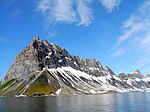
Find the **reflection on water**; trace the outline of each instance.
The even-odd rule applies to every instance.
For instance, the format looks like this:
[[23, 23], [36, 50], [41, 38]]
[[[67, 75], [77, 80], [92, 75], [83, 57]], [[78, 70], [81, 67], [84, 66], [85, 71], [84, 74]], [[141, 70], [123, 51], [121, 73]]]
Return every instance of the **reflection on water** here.
[[150, 93], [126, 93], [122, 94], [120, 93], [117, 93], [113, 94], [106, 94], [94, 95], [74, 96], [67, 96], [47, 97], [39, 97], [33, 98], [35, 97], [19, 98], [15, 98], [11, 97], [7, 98], [0, 98], [0, 112], [130, 112], [149, 112], [150, 108], [149, 106], [150, 104]]

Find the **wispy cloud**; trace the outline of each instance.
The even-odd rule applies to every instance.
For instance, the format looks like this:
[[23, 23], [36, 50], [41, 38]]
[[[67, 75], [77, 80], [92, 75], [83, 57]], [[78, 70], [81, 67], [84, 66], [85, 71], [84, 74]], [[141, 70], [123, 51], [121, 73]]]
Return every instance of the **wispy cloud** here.
[[80, 25], [84, 25], [86, 26], [90, 24], [92, 20], [92, 13], [90, 7], [87, 5], [89, 4], [91, 0], [76, 0], [78, 1], [72, 0], [54, 0], [56, 1], [50, 0], [41, 0], [38, 4], [38, 5], [37, 9], [46, 14], [47, 17], [50, 23], [54, 22], [67, 23], [74, 23]]
[[91, 7], [90, 9], [89, 6], [88, 6], [91, 1], [92, 0], [78, 0], [77, 9], [78, 14], [79, 16], [78, 25], [84, 25], [88, 26], [91, 22], [93, 18]]
[[10, 46], [10, 42], [6, 39], [2, 37], [0, 37], [0, 43], [9, 44]]
[[122, 48], [118, 49], [118, 50], [114, 52], [113, 57], [119, 56], [127, 52], [129, 50], [127, 49]]
[[122, 0], [100, 0], [101, 3], [109, 13], [113, 11], [114, 9], [120, 5], [121, 1]]
[[[132, 14], [130, 18], [122, 25], [122, 36], [121, 34], [118, 38], [117, 44], [118, 48], [114, 53], [115, 56], [116, 52], [121, 52], [120, 49], [120, 48], [124, 47], [124, 49], [128, 49], [128, 51], [134, 51], [138, 54], [140, 54], [137, 57], [138, 59], [134, 67], [136, 68], [137, 67], [141, 68], [147, 65], [147, 68], [150, 64], [150, 61], [148, 61], [150, 56], [150, 46], [149, 48], [150, 42], [150, 0], [145, 0], [138, 9], [136, 13]], [[122, 51], [123, 53], [121, 54], [127, 53]]]
[[49, 9], [50, 9], [49, 4], [50, 6], [49, 2], [51, 1], [47, 0], [40, 0], [42, 1], [38, 2], [38, 7], [36, 8], [44, 13]]
[[131, 39], [139, 37], [138, 38], [142, 37], [141, 36], [141, 32], [143, 36], [144, 35], [147, 35], [150, 31], [150, 0], [146, 0], [141, 6], [138, 10], [136, 14], [132, 15], [123, 25], [122, 29], [123, 35], [121, 35], [118, 39], [118, 43], [122, 43], [123, 42]]
[[55, 0], [54, 4], [52, 5], [55, 7], [51, 8], [51, 13], [50, 11], [51, 14], [49, 18], [49, 19], [53, 19], [55, 21], [67, 23], [71, 23], [76, 21], [76, 14], [73, 8], [72, 9], [73, 5], [73, 1], [71, 0]]
[[[91, 24], [93, 19], [93, 11], [90, 5], [94, 0], [41, 0], [38, 2], [37, 9], [38, 10], [45, 14], [50, 23], [54, 23], [52, 22], [58, 23], [56, 22], [63, 23], [73, 23], [78, 25], [78, 26], [82, 25], [87, 26]], [[117, 6], [120, 4], [120, 0], [100, 0], [100, 1], [105, 7], [108, 11], [108, 12], [112, 12], [115, 8]]]
[[146, 52], [150, 51], [150, 32], [148, 32], [144, 38], [142, 38], [139, 44], [139, 49], [142, 49], [142, 51]]
[[45, 38], [51, 38], [55, 36], [58, 32], [55, 30], [53, 31], [49, 31], [47, 35], [46, 34]]
[[21, 9], [17, 8], [19, 9], [17, 9], [11, 14], [11, 18], [14, 19], [16, 19], [21, 13]]

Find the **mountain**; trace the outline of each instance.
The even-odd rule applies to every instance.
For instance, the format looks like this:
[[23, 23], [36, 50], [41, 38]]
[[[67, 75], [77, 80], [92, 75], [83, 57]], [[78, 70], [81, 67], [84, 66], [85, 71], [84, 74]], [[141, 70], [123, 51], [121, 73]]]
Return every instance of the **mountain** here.
[[146, 77], [150, 77], [150, 74], [147, 74]]
[[[72, 55], [65, 49], [47, 41], [48, 40], [40, 40], [39, 37], [35, 37], [29, 45], [18, 55], [9, 69], [5, 75], [1, 82], [0, 89], [0, 96], [39, 96], [44, 95], [48, 96], [55, 95], [66, 95], [89, 94], [94, 94], [112, 92], [120, 92], [143, 91], [150, 91], [150, 77], [139, 77], [140, 73], [139, 71], [134, 72], [131, 78], [130, 74], [127, 78], [123, 78], [116, 76], [114, 72], [107, 65], [104, 69], [100, 62], [95, 59], [81, 59], [80, 57]], [[134, 78], [133, 76], [139, 76]]]
[[111, 67], [110, 69], [107, 65], [104, 69], [107, 73], [111, 75], [115, 75], [115, 74], [111, 69]]
[[45, 40], [40, 40], [39, 37], [35, 37], [29, 46], [26, 47], [16, 58], [13, 64], [8, 71], [2, 81], [2, 83], [6, 82], [9, 80], [20, 77], [21, 76], [25, 76], [33, 72], [44, 70], [42, 69], [46, 67], [49, 68], [65, 67], [69, 66], [77, 70], [83, 71], [89, 74], [92, 74], [96, 76], [100, 76], [101, 74], [100, 70], [101, 71], [103, 71], [102, 64], [101, 66], [100, 62], [94, 59], [82, 59], [77, 56], [70, 55], [69, 52], [62, 48]]
[[128, 77], [125, 73], [121, 73], [117, 76], [122, 80], [129, 78]]
[[129, 77], [134, 78], [140, 78], [140, 79], [144, 77], [141, 72], [137, 69], [135, 71], [130, 74], [128, 74]]

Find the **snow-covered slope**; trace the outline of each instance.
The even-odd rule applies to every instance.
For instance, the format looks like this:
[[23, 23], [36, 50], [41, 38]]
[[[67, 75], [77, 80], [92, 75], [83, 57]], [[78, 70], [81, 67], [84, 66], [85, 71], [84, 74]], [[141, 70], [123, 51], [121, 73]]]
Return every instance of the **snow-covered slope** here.
[[146, 91], [149, 92], [150, 88], [149, 84], [150, 82], [150, 78], [148, 77], [142, 79], [136, 78], [130, 78], [127, 80], [122, 80], [116, 76], [107, 74], [106, 75], [95, 77], [97, 76], [90, 75], [84, 72], [82, 72], [71, 67], [61, 67], [57, 68], [53, 68], [47, 69], [49, 68], [44, 68], [41, 72], [33, 73], [26, 77], [27, 78], [22, 79], [22, 77], [19, 78], [13, 83], [8, 87], [4, 89], [0, 92], [0, 95], [5, 96], [31, 96], [44, 95], [48, 96], [53, 95], [68, 95], [87, 94], [95, 94], [111, 92], [127, 92], [138, 91], [142, 92]]
[[141, 91], [141, 92], [145, 91], [150, 92], [150, 77], [144, 77], [139, 70], [127, 75], [123, 73], [118, 76], [116, 76], [112, 69], [107, 66], [104, 69], [100, 62], [95, 59], [81, 59], [80, 57], [69, 54], [69, 52], [62, 48], [45, 40], [40, 40], [39, 37], [35, 37], [29, 46], [28, 46], [17, 56], [12, 65], [7, 72], [2, 80], [0, 87], [0, 96], [27, 96], [46, 95], [50, 96], [51, 95], [65, 95], [88, 94], [95, 94], [111, 92], [124, 92]]
[[123, 81], [132, 87], [137, 91], [143, 91], [141, 92], [147, 91], [145, 92], [150, 92], [150, 78], [148, 77], [139, 78], [135, 77], [131, 77], [133, 78], [129, 78], [125, 80], [123, 80]]
[[149, 91], [150, 85], [149, 86], [150, 80], [150, 78], [147, 77], [142, 79], [137, 78], [133, 79], [130, 79], [130, 78], [126, 81], [122, 81], [121, 79], [114, 75], [109, 75], [109, 74], [102, 76], [98, 76], [98, 77], [90, 75], [86, 73], [82, 72], [78, 70], [76, 70], [70, 67], [60, 67], [62, 68], [52, 69], [48, 69], [48, 70], [55, 78], [61, 82], [59, 82], [62, 87], [63, 87], [62, 85], [68, 86], [68, 84], [70, 88], [73, 88], [77, 90], [79, 94], [80, 93], [95, 93], [112, 92], [123, 92], [140, 91]]
[[60, 89], [63, 91], [64, 88], [69, 86], [69, 88], [74, 90], [78, 93], [82, 93], [87, 94], [91, 93], [92, 94], [100, 93], [111, 92], [123, 92], [134, 91], [134, 89], [130, 88], [127, 84], [122, 82], [117, 76], [106, 75], [102, 76], [98, 76], [98, 77], [90, 75], [84, 72], [82, 72], [78, 70], [76, 70], [70, 67], [60, 67], [62, 68], [52, 69], [48, 69], [48, 70], [53, 77], [55, 77], [59, 82], [59, 83], [63, 89]]

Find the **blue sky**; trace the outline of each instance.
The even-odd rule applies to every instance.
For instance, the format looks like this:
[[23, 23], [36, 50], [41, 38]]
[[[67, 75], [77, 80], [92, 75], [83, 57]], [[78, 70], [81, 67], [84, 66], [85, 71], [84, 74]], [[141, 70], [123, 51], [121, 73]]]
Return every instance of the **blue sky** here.
[[121, 72], [129, 73], [136, 69], [140, 69], [144, 74], [150, 73], [150, 46], [150, 0], [84, 0], [29, 0], [31, 1], [23, 0], [0, 0], [1, 7], [0, 8], [0, 71], [0, 78], [2, 78], [12, 63], [15, 58], [32, 40], [34, 36], [40, 36], [41, 39], [48, 40], [53, 43], [55, 43], [62, 47], [66, 48], [71, 54], [77, 55], [83, 58], [95, 58], [101, 62], [103, 66], [107, 65], [111, 67], [117, 75]]

